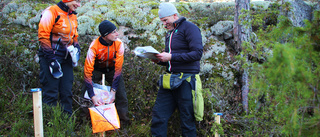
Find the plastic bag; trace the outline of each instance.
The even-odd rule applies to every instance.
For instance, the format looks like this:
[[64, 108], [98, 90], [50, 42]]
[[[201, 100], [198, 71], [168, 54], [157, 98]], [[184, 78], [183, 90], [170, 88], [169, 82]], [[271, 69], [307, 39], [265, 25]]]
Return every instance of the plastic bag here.
[[94, 134], [95, 133], [102, 132], [110, 130], [115, 130], [120, 128], [120, 122], [118, 114], [115, 106], [114, 103], [111, 103], [111, 104], [94, 107], [89, 108], [90, 115], [92, 124], [92, 129]]
[[[95, 94], [98, 98], [98, 100], [102, 102], [107, 104], [112, 103], [111, 100], [112, 97], [110, 92], [111, 88], [110, 86], [101, 85], [99, 84], [93, 83], [93, 90]], [[92, 99], [88, 96], [88, 92], [86, 91], [84, 95], [84, 98], [88, 99]]]

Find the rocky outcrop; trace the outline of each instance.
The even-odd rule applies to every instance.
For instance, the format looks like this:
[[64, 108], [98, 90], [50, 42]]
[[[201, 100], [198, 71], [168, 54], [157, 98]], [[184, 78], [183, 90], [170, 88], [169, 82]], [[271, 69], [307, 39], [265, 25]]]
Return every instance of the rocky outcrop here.
[[[210, 29], [212, 33], [212, 35], [216, 36], [217, 37], [219, 41], [230, 41], [233, 37], [233, 21], [219, 21], [219, 22], [215, 24], [215, 25], [210, 28]], [[232, 43], [227, 42], [230, 44]]]
[[312, 17], [312, 10], [311, 6], [307, 4], [302, 0], [285, 0], [282, 2], [289, 2], [291, 5], [291, 10], [290, 10], [283, 8], [282, 7], [280, 15], [283, 15], [289, 18], [292, 22], [294, 26], [299, 27], [303, 27], [305, 25], [304, 20], [308, 20], [311, 21]]

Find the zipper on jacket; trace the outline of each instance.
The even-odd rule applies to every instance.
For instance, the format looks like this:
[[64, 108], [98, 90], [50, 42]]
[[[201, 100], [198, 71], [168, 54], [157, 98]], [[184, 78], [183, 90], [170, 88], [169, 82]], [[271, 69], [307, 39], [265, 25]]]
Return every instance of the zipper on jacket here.
[[[179, 22], [179, 24], [175, 24], [175, 28], [171, 31], [171, 34], [169, 40], [169, 44], [168, 49], [169, 47], [169, 52], [171, 55], [171, 49], [172, 37], [175, 32], [177, 32], [177, 29], [180, 24]], [[168, 71], [171, 72], [171, 67], [172, 69], [171, 62], [172, 61], [168, 61], [169, 67], [168, 66]]]
[[108, 64], [110, 63], [108, 63], [109, 59], [109, 45], [108, 48], [107, 61], [105, 62], [107, 62], [106, 66], [108, 70], [108, 73], [109, 71], [108, 67], [109, 69], [108, 65], [109, 66]]
[[[69, 36], [68, 35], [69, 39], [68, 43], [67, 43], [65, 48], [67, 49], [67, 47], [69, 44], [71, 40], [71, 39], [72, 25], [69, 18], [69, 13], [68, 11], [67, 18], [70, 25], [70, 29]], [[68, 54], [68, 50], [66, 50], [66, 54], [65, 59], [67, 59]]]

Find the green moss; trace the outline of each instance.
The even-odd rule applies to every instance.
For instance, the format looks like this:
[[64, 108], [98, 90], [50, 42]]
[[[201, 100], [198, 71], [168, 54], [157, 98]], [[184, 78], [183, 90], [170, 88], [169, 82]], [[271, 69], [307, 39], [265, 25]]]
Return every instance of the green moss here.
[[[151, 18], [150, 16], [145, 17], [147, 18], [147, 22], [153, 22], [151, 21], [155, 18]], [[157, 17], [157, 16], [156, 15], [156, 17]]]
[[199, 24], [204, 24], [208, 21], [209, 17], [204, 17], [200, 19], [196, 22]]
[[93, 17], [91, 17], [93, 21], [94, 20], [96, 24], [100, 24], [103, 20], [105, 20], [103, 16], [104, 15], [99, 14], [101, 15], [97, 15]]
[[188, 9], [186, 8], [190, 6], [189, 5], [188, 3], [178, 3], [180, 4], [176, 5], [176, 7], [180, 15], [182, 15], [186, 17], [187, 17], [191, 16], [189, 15], [190, 13]]
[[16, 2], [23, 3], [27, 2], [27, 0], [19, 0]]
[[159, 4], [159, 3], [152, 1], [147, 4], [153, 9], [158, 8]]
[[158, 16], [158, 13], [159, 9], [153, 9], [149, 12], [152, 12], [150, 13], [156, 16]]
[[[227, 57], [227, 54], [217, 54], [213, 53], [214, 57], [207, 59], [209, 63], [214, 64], [213, 73], [201, 75], [203, 86], [206, 89], [205, 94], [206, 119], [205, 124], [198, 124], [202, 127], [198, 133], [201, 136], [210, 136], [214, 134], [212, 113], [216, 111], [225, 112], [230, 112], [232, 119], [241, 121], [246, 120], [248, 124], [243, 128], [240, 122], [236, 124], [224, 123], [220, 125], [223, 126], [226, 136], [235, 135], [246, 136], [257, 136], [267, 134], [281, 135], [277, 129], [271, 133], [270, 129], [277, 127], [282, 130], [282, 124], [274, 125], [281, 122], [284, 123], [284, 119], [272, 112], [268, 113], [259, 113], [252, 111], [250, 117], [238, 117], [237, 113], [241, 113], [241, 97], [238, 96], [240, 90], [234, 85], [234, 80], [226, 81], [221, 75], [222, 72], [233, 72], [235, 77], [240, 75], [237, 70], [222, 70], [222, 66], [215, 66], [219, 63], [226, 67], [230, 66], [230, 62]], [[25, 113], [26, 109], [19, 109], [20, 105], [7, 106], [5, 102], [12, 102], [9, 104], [26, 104], [25, 101], [16, 102], [21, 98], [22, 89], [26, 89], [39, 86], [38, 73], [39, 64], [29, 61], [36, 53], [35, 49], [30, 50], [31, 54], [23, 55], [28, 48], [32, 45], [39, 46], [37, 40], [37, 31], [20, 25], [12, 25], [13, 23], [5, 19], [0, 24], [2, 29], [0, 39], [1, 67], [0, 84], [0, 89], [12, 91], [0, 93], [4, 98], [0, 102], [1, 105], [10, 110], [17, 107], [20, 112], [12, 111], [12, 114], [18, 114], [14, 118], [18, 117], [23, 119], [32, 119], [32, 117], [26, 117]], [[150, 60], [135, 57], [133, 53], [126, 52], [123, 75], [126, 82], [130, 112], [134, 116], [132, 126], [136, 126], [141, 127], [137, 129], [133, 127], [128, 128], [126, 135], [150, 136], [149, 131], [152, 107], [156, 98], [157, 88], [156, 82], [159, 75], [164, 72], [164, 68], [153, 64]], [[164, 48], [164, 43], [153, 43], [148, 39], [155, 36], [160, 41], [163, 37], [155, 33], [159, 26], [150, 31], [143, 28], [149, 25], [154, 19], [158, 19], [158, 2], [140, 1], [129, 0], [125, 1], [110, 0], [110, 5], [105, 6], [112, 11], [114, 11], [115, 17], [112, 22], [118, 27], [115, 18], [127, 15], [129, 19], [140, 18], [135, 22], [131, 20], [126, 22], [128, 27], [138, 35], [147, 34], [145, 38], [130, 38], [131, 41], [127, 47], [131, 50], [138, 46], [142, 46], [151, 45], [160, 51]], [[207, 26], [200, 26], [206, 31], [210, 25], [212, 26], [218, 21], [232, 18], [234, 12], [232, 7], [219, 7], [207, 6], [207, 8], [213, 8], [202, 12], [192, 10], [190, 4], [186, 5], [183, 3], [176, 3], [181, 16], [185, 16], [190, 20], [197, 24], [211, 24]], [[305, 83], [313, 86], [317, 84], [319, 80], [319, 70], [314, 63], [310, 65], [304, 64], [311, 60], [314, 62], [319, 62], [319, 55], [316, 51], [308, 60], [299, 59], [302, 65], [296, 68], [296, 73], [294, 74], [295, 80], [301, 79], [297, 85]], [[257, 69], [256, 74], [250, 73], [256, 76], [251, 82], [261, 84], [265, 88], [255, 87], [251, 88], [249, 99], [256, 100], [254, 95], [264, 91], [272, 93], [280, 87], [290, 86], [290, 83], [279, 84], [266, 81], [271, 78], [264, 78], [265, 73]], [[5, 121], [0, 122], [5, 127], [11, 127], [13, 131], [5, 130], [0, 131], [2, 135], [7, 136], [9, 132], [13, 133], [18, 132], [23, 136], [30, 136], [34, 133], [27, 127], [32, 127], [32, 122], [28, 121], [18, 122], [14, 125], [15, 119], [10, 118], [14, 115], [4, 115]], [[273, 33], [274, 37], [267, 36], [266, 32], [259, 35], [266, 35], [266, 36], [259, 40], [263, 42], [250, 52], [262, 54], [262, 50], [269, 47], [280, 39], [281, 40], [291, 39], [283, 36], [283, 30]], [[85, 58], [85, 55], [81, 57], [81, 67], [75, 68], [75, 74], [74, 87], [78, 91], [83, 80], [83, 63]], [[87, 136], [92, 136], [91, 125], [90, 121], [84, 120], [78, 127], [76, 131], [78, 135]], [[299, 38], [299, 41], [295, 41], [300, 50], [304, 50], [304, 53], [313, 53], [311, 49], [307, 50], [311, 42], [305, 43], [301, 43], [308, 40], [303, 36], [292, 35], [295, 33], [289, 33], [295, 38]], [[79, 40], [81, 44], [83, 53], [85, 54], [92, 39], [90, 35], [84, 35]], [[105, 13], [101, 15], [97, 14], [90, 18], [96, 22], [91, 28], [93, 31], [102, 20], [107, 18]], [[39, 4], [35, 3], [34, 8], [38, 11], [49, 6], [54, 0], [49, 0]], [[45, 126], [52, 125], [51, 129], [47, 130], [45, 134], [54, 136], [55, 131], [64, 131], [54, 126], [56, 126], [51, 120], [51, 124], [45, 124]], [[136, 9], [143, 8], [151, 8], [146, 15], [140, 16], [138, 10], [132, 10], [132, 4], [136, 5]], [[252, 22], [258, 24], [264, 19], [261, 11], [255, 10], [257, 16], [251, 16], [257, 19]], [[311, 80], [302, 77], [311, 70], [317, 72]], [[311, 28], [306, 32], [315, 31], [308, 35], [315, 36], [314, 40], [318, 40], [318, 29]], [[263, 68], [259, 68], [265, 71], [279, 65], [269, 64], [276, 61], [269, 60], [269, 63]], [[282, 61], [285, 54], [281, 51], [281, 54], [274, 55], [279, 57], [278, 61]], [[11, 18], [15, 18], [20, 15], [14, 12], [7, 15]], [[41, 2], [39, 0], [16, 0], [17, 3], [35, 1]], [[269, 17], [276, 17], [277, 13], [269, 11], [267, 13]], [[179, 126], [170, 128], [170, 133], [178, 131]], [[206, 44], [206, 46], [214, 45], [218, 42], [213, 40]], [[22, 38], [27, 31], [31, 38]], [[255, 107], [256, 104], [252, 100], [248, 106]], [[138, 24], [143, 27], [142, 29], [132, 28]], [[315, 116], [315, 122], [319, 121], [318, 111]], [[279, 104], [278, 107], [286, 101], [279, 103], [275, 100], [272, 104]], [[253, 122], [244, 118], [251, 118], [258, 119]], [[303, 90], [296, 89], [307, 94], [309, 89]], [[290, 45], [285, 45], [284, 51], [289, 49]], [[277, 108], [268, 107], [268, 110], [276, 110]], [[294, 53], [297, 59], [301, 53]], [[293, 99], [287, 93], [288, 101]], [[80, 117], [79, 110], [74, 116]], [[302, 70], [303, 65], [310, 69]], [[273, 98], [267, 97], [268, 101], [273, 101]], [[177, 136], [181, 132], [176, 132], [173, 136]], [[312, 129], [308, 124], [306, 129]], [[21, 35], [13, 37], [15, 33]], [[289, 44], [292, 40], [284, 42]], [[43, 118], [49, 119], [45, 114]], [[305, 117], [306, 121], [312, 119]], [[10, 123], [7, 119], [14, 120]], [[303, 96], [299, 92], [298, 97]], [[273, 120], [275, 116], [280, 118]], [[150, 15], [156, 16], [152, 19]], [[90, 0], [83, 0], [84, 3]], [[97, 7], [92, 9], [96, 11]], [[270, 31], [274, 28], [268, 28]], [[90, 39], [89, 42], [84, 39]], [[283, 29], [284, 26], [278, 27]], [[101, 7], [106, 5], [98, 5]], [[258, 116], [260, 114], [265, 117]], [[56, 0], [56, 3], [61, 0]], [[295, 64], [295, 61], [290, 62]]]
[[13, 18], [16, 18], [16, 12], [13, 12], [9, 13], [9, 16]]
[[97, 8], [105, 7], [110, 8], [109, 5], [97, 5], [96, 9]]
[[110, 5], [112, 9], [116, 9], [120, 7], [125, 7], [126, 3], [125, 5], [126, 2], [125, 1], [111, 0], [110, 2], [111, 4]]
[[35, 8], [33, 8], [37, 11], [42, 10], [48, 7], [50, 5], [48, 4], [37, 3]]

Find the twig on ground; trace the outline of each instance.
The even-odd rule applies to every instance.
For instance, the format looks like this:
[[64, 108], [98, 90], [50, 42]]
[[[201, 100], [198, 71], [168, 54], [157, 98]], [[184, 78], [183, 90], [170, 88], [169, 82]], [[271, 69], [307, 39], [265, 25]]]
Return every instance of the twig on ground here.
[[13, 94], [13, 98], [9, 103], [9, 104], [15, 101], [16, 96], [12, 89], [8, 86], [7, 87], [11, 92]]

